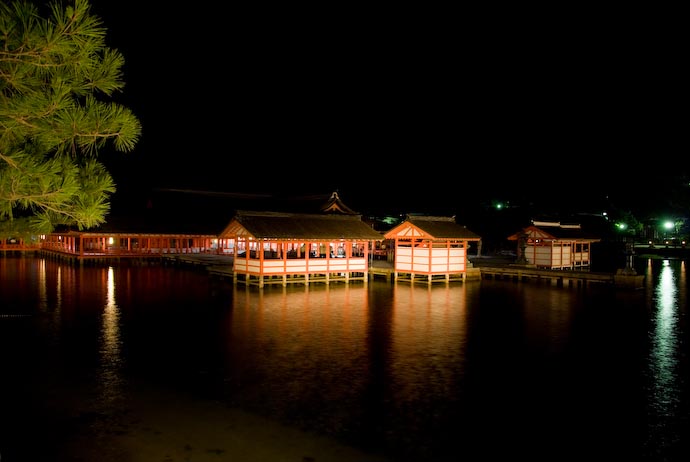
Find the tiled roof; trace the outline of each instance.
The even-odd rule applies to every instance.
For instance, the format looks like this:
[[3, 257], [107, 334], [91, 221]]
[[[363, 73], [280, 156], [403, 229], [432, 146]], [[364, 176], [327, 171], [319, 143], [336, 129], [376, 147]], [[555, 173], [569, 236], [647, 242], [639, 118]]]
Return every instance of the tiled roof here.
[[580, 225], [571, 225], [547, 222], [535, 224], [525, 228], [520, 232], [514, 234], [508, 237], [509, 240], [518, 240], [521, 234], [525, 233], [531, 237], [536, 237], [540, 239], [551, 240], [589, 241], [594, 242], [602, 239], [582, 229]]
[[394, 228], [385, 235], [395, 235], [398, 230], [410, 225], [417, 227], [431, 238], [438, 239], [481, 240], [480, 236], [466, 228], [465, 226], [457, 224], [455, 217], [434, 216], [424, 215], [408, 215], [406, 219], [401, 224]]
[[258, 239], [345, 239], [382, 240], [383, 236], [362, 221], [360, 215], [322, 214], [311, 214], [278, 212], [238, 211], [232, 221], [220, 235], [222, 237], [238, 235], [249, 235]]
[[321, 208], [321, 212], [326, 213], [337, 213], [348, 214], [353, 215], [358, 213], [348, 207], [340, 198], [337, 192], [333, 192], [328, 200]]

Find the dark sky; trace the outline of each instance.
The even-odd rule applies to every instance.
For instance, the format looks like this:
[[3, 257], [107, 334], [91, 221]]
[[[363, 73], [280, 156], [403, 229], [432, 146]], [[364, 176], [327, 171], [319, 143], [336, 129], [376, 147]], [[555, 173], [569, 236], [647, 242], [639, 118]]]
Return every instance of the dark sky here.
[[92, 5], [108, 30], [108, 43], [126, 56], [124, 101], [141, 119], [144, 133], [136, 150], [114, 164], [113, 170], [121, 190], [137, 185], [251, 192], [320, 192], [338, 190], [345, 201], [356, 205], [397, 200], [419, 209], [427, 203], [488, 200], [495, 197], [529, 200], [547, 191], [551, 198], [624, 196], [631, 202], [648, 196], [658, 183], [687, 172], [687, 72], [679, 51], [681, 33], [670, 25], [654, 27], [623, 19], [616, 11], [595, 14], [555, 12], [549, 20], [526, 11], [480, 12], [374, 8], [356, 11], [347, 4], [286, 8], [262, 3], [248, 9], [193, 1], [174, 8], [144, 1], [94, 1]]

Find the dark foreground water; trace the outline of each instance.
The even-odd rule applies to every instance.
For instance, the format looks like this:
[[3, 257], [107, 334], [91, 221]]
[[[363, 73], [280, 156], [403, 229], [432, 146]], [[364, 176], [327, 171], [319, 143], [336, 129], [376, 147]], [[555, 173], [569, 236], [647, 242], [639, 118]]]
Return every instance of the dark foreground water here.
[[[201, 270], [151, 266], [75, 267], [42, 258], [0, 257], [0, 461], [71, 460], [62, 455], [96, 431], [116, 437], [128, 429], [105, 428], [127, 394], [137, 392], [145, 401], [176, 392], [171, 408], [184, 407], [187, 399], [238, 410], [319, 435], [331, 436], [344, 445], [393, 461], [507, 460], [690, 460], [689, 342], [686, 263], [680, 260], [637, 260], [637, 271], [646, 275], [645, 290], [626, 292], [603, 286], [560, 288], [538, 283], [483, 280], [432, 287], [381, 282], [283, 287], [249, 288], [214, 281]], [[186, 425], [203, 425], [203, 415], [188, 414]], [[217, 451], [213, 460], [236, 460]], [[166, 460], [203, 460], [169, 455]]]

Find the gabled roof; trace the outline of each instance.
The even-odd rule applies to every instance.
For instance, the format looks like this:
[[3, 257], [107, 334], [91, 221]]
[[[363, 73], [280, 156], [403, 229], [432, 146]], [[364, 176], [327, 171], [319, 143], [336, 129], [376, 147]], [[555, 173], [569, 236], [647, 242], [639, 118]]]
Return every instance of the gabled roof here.
[[354, 215], [357, 213], [345, 205], [343, 201], [340, 198], [337, 192], [333, 192], [328, 200], [321, 208], [321, 212], [326, 213], [338, 213]]
[[288, 213], [282, 212], [238, 211], [230, 223], [220, 235], [220, 237], [231, 237], [236, 235], [252, 237], [256, 239], [297, 239], [320, 240], [343, 239], [374, 240], [383, 240], [382, 235], [363, 222], [360, 215], [322, 214]]
[[455, 217], [430, 216], [418, 215], [408, 215], [404, 221], [384, 234], [385, 239], [406, 238], [416, 238], [442, 240], [450, 239], [453, 240], [470, 240], [475, 241], [482, 240], [480, 236], [469, 230], [464, 226], [457, 224]]
[[508, 237], [508, 240], [518, 240], [524, 233], [530, 239], [548, 241], [580, 241], [597, 242], [602, 239], [583, 230], [579, 224], [562, 224], [559, 222], [540, 222], [534, 221], [533, 224], [523, 229], [523, 230]]

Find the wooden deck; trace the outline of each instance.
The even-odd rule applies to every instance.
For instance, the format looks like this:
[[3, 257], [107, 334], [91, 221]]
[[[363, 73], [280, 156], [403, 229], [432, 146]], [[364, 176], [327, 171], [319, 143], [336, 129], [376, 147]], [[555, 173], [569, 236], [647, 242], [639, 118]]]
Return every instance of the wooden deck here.
[[373, 260], [369, 266], [369, 275], [370, 279], [382, 278], [388, 282], [392, 282], [393, 278], [393, 263], [385, 260]]
[[[469, 269], [465, 278], [453, 278], [448, 282], [487, 279], [495, 279], [508, 281], [545, 283], [556, 287], [584, 287], [594, 284], [601, 284], [624, 289], [641, 289], [645, 277], [641, 275], [626, 275], [602, 272], [540, 269], [500, 262], [497, 263], [483, 263]], [[234, 277], [232, 262], [232, 257], [213, 255], [169, 255], [163, 257], [163, 261], [174, 264], [180, 264], [205, 267], [211, 275], [232, 281]], [[388, 282], [395, 282], [393, 264], [386, 261], [374, 260], [369, 267], [368, 274], [369, 280], [381, 278]], [[430, 281], [425, 278], [418, 278], [414, 280], [398, 279], [399, 282], [434, 284], [440, 282], [446, 282], [446, 278], [437, 278]], [[316, 282], [338, 282], [335, 280], [315, 279], [296, 281], [306, 284]]]
[[616, 273], [602, 272], [592, 272], [588, 270], [573, 270], [541, 269], [526, 265], [519, 265], [499, 260], [491, 260], [479, 262], [475, 260], [475, 265], [479, 267], [483, 279], [497, 279], [517, 281], [534, 281], [560, 287], [585, 287], [592, 284], [601, 284], [610, 285], [622, 289], [643, 289], [644, 275], [628, 274], [620, 271]]
[[615, 282], [613, 273], [594, 273], [586, 271], [560, 270], [538, 269], [525, 266], [513, 265], [507, 266], [485, 266], [480, 268], [482, 278], [489, 279], [505, 279], [517, 281], [528, 281], [533, 280], [539, 282], [546, 282], [552, 285], [565, 287], [572, 286], [585, 286], [592, 283], [605, 284], [612, 284]]

